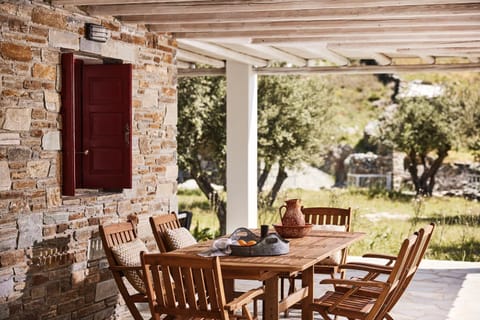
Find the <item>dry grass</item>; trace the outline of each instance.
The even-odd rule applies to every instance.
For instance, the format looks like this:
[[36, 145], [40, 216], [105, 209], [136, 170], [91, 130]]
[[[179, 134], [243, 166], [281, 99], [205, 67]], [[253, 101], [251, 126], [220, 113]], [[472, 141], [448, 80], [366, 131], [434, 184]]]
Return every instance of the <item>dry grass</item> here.
[[[301, 198], [303, 206], [327, 206], [352, 207], [354, 216], [352, 226], [354, 231], [362, 231], [367, 233], [367, 237], [362, 241], [352, 246], [349, 253], [356, 256], [370, 251], [395, 254], [401, 242], [406, 236], [422, 226], [432, 222], [438, 224], [426, 257], [433, 259], [471, 261], [480, 261], [480, 203], [464, 199], [444, 197], [421, 198], [399, 193], [389, 193], [362, 189], [340, 189], [313, 191], [295, 189], [282, 193], [272, 208], [259, 208], [259, 224], [269, 224], [277, 222], [279, 218], [277, 209], [287, 198]], [[192, 228], [198, 227], [194, 233], [213, 236], [218, 228], [218, 222], [215, 215], [209, 208], [208, 200], [197, 191], [181, 191], [178, 198], [182, 208], [194, 212]]]

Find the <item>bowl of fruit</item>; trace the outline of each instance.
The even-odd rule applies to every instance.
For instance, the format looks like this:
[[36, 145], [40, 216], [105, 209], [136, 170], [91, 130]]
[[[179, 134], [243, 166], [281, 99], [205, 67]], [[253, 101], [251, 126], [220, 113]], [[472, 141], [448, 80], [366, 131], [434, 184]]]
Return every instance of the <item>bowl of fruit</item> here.
[[269, 234], [262, 238], [246, 228], [239, 228], [234, 231], [230, 237], [232, 244], [230, 245], [231, 255], [236, 256], [269, 256], [285, 254], [289, 252], [289, 242], [274, 233]]

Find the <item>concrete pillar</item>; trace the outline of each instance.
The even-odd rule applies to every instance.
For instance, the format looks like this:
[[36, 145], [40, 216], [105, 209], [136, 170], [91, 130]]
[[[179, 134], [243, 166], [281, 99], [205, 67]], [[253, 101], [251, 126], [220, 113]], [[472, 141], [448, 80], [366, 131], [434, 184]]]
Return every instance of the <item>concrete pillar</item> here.
[[257, 221], [257, 77], [250, 65], [228, 60], [226, 67], [227, 91], [227, 114], [226, 126], [227, 134], [227, 166], [226, 170], [227, 188], [227, 218], [226, 231], [231, 232], [238, 227], [257, 227]]

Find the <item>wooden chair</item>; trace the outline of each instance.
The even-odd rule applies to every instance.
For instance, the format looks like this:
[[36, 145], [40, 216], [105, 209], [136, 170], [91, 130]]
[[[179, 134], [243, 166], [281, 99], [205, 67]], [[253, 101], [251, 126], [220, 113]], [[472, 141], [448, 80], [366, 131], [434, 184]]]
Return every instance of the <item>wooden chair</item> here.
[[[158, 253], [150, 254], [142, 253], [141, 257], [143, 269], [146, 276], [147, 294], [153, 319], [159, 320], [162, 315], [166, 314], [180, 318], [191, 319], [220, 319], [224, 320], [237, 318], [248, 319], [254, 319], [246, 306], [256, 297], [264, 293], [263, 287], [250, 290], [228, 303], [226, 301], [219, 257], [193, 257], [189, 255], [166, 253]], [[242, 311], [240, 317], [234, 314], [238, 309]]]
[[[404, 279], [396, 293], [385, 305], [382, 311], [382, 318], [393, 320], [389, 313], [393, 308], [401, 297], [411, 282], [415, 274], [419, 267], [421, 261], [424, 257], [431, 239], [436, 224], [432, 223], [414, 233], [418, 237], [416, 245], [417, 246], [409, 258], [412, 261], [408, 261], [408, 267], [405, 271]], [[392, 265], [395, 263], [397, 257], [388, 255], [370, 253], [363, 255], [363, 257], [385, 259], [388, 261], [384, 264], [378, 264], [359, 262], [348, 263], [342, 266], [345, 270], [349, 269], [354, 270], [362, 270], [368, 273], [360, 280], [377, 280], [380, 274], [389, 274], [393, 269]], [[371, 288], [358, 291], [358, 294], [375, 297], [379, 295], [378, 289]], [[345, 291], [345, 288], [337, 287], [337, 291]]]
[[[332, 320], [330, 315], [337, 316], [343, 316], [349, 319], [360, 319], [365, 320], [382, 319], [391, 305], [393, 301], [397, 301], [403, 285], [414, 262], [413, 258], [417, 255], [420, 245], [418, 244], [419, 238], [417, 235], [413, 235], [404, 240], [392, 268], [385, 268], [384, 272], [381, 267], [374, 271], [380, 273], [387, 272], [388, 277], [385, 281], [357, 279], [325, 279], [320, 282], [322, 284], [331, 284], [335, 286], [335, 291], [327, 291], [322, 297], [315, 299], [312, 305], [313, 310], [319, 312], [324, 319]], [[372, 289], [376, 291], [376, 294], [371, 296], [363, 293]], [[349, 289], [342, 291], [336, 290], [339, 285]]]
[[169, 251], [168, 243], [165, 232], [168, 229], [174, 229], [181, 228], [180, 222], [176, 214], [173, 212], [171, 213], [152, 216], [149, 219], [153, 234], [155, 238], [158, 247], [161, 253], [164, 253]]
[[[310, 223], [322, 226], [328, 225], [339, 226], [343, 226], [345, 232], [350, 232], [351, 216], [351, 208], [318, 207], [309, 207], [307, 208], [302, 208], [306, 223]], [[320, 263], [315, 265], [314, 272], [318, 274], [329, 274], [333, 279], [336, 274], [340, 274], [340, 278], [344, 278], [345, 272], [338, 266], [345, 263], [348, 252], [348, 248], [346, 248], [341, 251], [339, 264], [338, 263], [329, 258], [329, 263]]]
[[[302, 211], [304, 215], [305, 222], [324, 227], [331, 226], [343, 227], [342, 230], [348, 232], [350, 231], [351, 215], [351, 208], [319, 207], [302, 207]], [[314, 273], [321, 274], [327, 274], [334, 278], [336, 274], [339, 274], [342, 280], [345, 276], [345, 271], [339, 268], [340, 265], [345, 264], [348, 251], [348, 248], [344, 248], [339, 254], [340, 255], [339, 259], [335, 259], [329, 258], [314, 266]], [[300, 278], [300, 274], [296, 274], [289, 277], [289, 286], [288, 293], [291, 294], [295, 291], [295, 280]], [[281, 287], [282, 299], [283, 297], [285, 277], [281, 277]], [[288, 309], [284, 314], [288, 318]], [[294, 308], [300, 306], [293, 306]]]
[[149, 303], [146, 294], [138, 292], [130, 292], [126, 285], [126, 272], [131, 271], [140, 271], [142, 270], [141, 266], [135, 267], [124, 266], [118, 263], [112, 251], [112, 247], [135, 240], [137, 237], [135, 226], [132, 222], [124, 222], [105, 226], [99, 225], [99, 231], [103, 246], [111, 272], [119, 290], [130, 312], [135, 320], [144, 320], [135, 304], [138, 303]]

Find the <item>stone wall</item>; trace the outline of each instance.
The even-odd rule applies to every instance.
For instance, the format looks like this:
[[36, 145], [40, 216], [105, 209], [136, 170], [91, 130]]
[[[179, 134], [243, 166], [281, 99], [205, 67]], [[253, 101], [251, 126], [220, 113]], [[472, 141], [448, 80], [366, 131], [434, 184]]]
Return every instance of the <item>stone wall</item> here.
[[[47, 3], [27, 0], [0, 2], [0, 296], [0, 319], [121, 319], [124, 310], [107, 266], [98, 237], [98, 225], [124, 221], [129, 214], [137, 214], [139, 218], [139, 235], [153, 248], [154, 244], [148, 223], [148, 216], [177, 209], [176, 196], [176, 116], [177, 112], [176, 89], [175, 42], [167, 35], [156, 35], [137, 25], [123, 25], [114, 19], [91, 17], [74, 7], [52, 7]], [[61, 196], [62, 167], [61, 132], [61, 77], [60, 54], [64, 51], [80, 52], [101, 57], [119, 59], [133, 65], [133, 187], [118, 193], [105, 193], [93, 190], [84, 190], [74, 197]], [[83, 36], [85, 22], [101, 24], [111, 31], [111, 39], [105, 44], [86, 40]]]
[[383, 187], [389, 190], [393, 189], [393, 183], [392, 179], [394, 165], [392, 159], [392, 155], [386, 155], [386, 156], [374, 154], [369, 152], [370, 153], [351, 153], [345, 160], [345, 166], [347, 169], [347, 185], [359, 187]]

